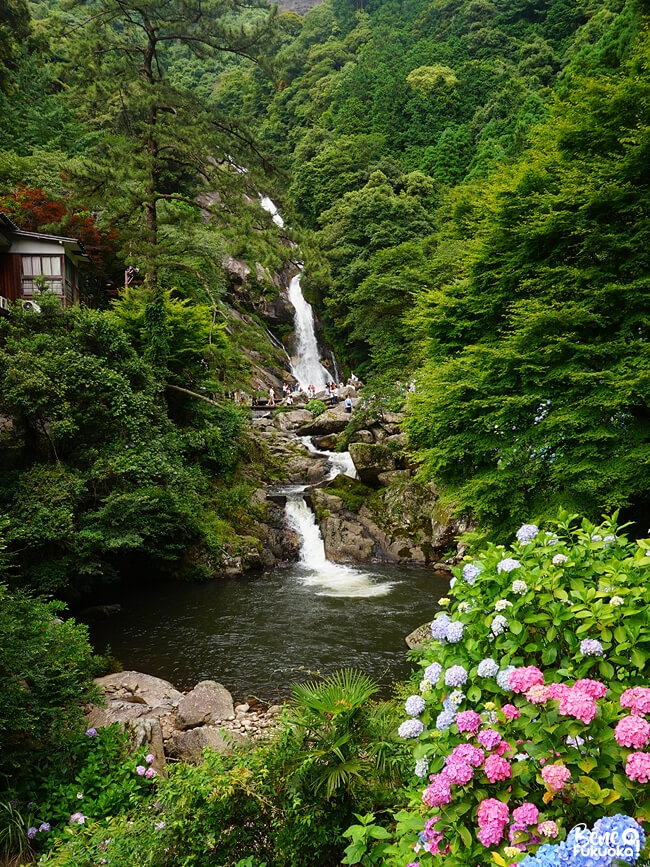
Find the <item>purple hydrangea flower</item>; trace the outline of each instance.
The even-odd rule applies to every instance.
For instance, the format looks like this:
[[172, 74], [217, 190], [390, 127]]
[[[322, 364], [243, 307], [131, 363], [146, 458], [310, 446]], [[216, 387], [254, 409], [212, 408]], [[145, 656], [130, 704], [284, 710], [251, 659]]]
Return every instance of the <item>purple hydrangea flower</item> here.
[[85, 823], [86, 817], [80, 812], [75, 812], [70, 816], [69, 823], [82, 825]]
[[433, 685], [437, 683], [442, 673], [442, 666], [437, 662], [433, 662], [425, 669], [423, 677]]
[[410, 695], [405, 702], [405, 710], [408, 715], [412, 717], [417, 717], [423, 712], [426, 706], [425, 700], [419, 695]]
[[475, 583], [476, 579], [481, 572], [481, 570], [476, 564], [469, 563], [464, 566], [462, 572], [462, 576], [464, 581], [470, 585], [472, 585]]
[[533, 524], [523, 524], [516, 533], [516, 537], [519, 542], [525, 544], [533, 540], [538, 535], [539, 531], [538, 527]]
[[38, 833], [38, 829], [36, 827], [32, 826], [30, 827], [29, 827], [27, 832], [27, 836], [30, 840], [34, 839], [37, 833]]
[[486, 658], [480, 661], [477, 668], [477, 673], [479, 677], [484, 678], [493, 677], [497, 674], [499, 667], [493, 658]]
[[140, 776], [144, 776], [146, 772], [146, 768], [142, 765], [138, 765], [136, 768], [136, 773]]
[[435, 724], [436, 728], [442, 731], [449, 729], [454, 720], [455, 716], [455, 710], [443, 710], [438, 716]]
[[145, 762], [148, 764], [152, 764], [155, 760], [155, 756], [152, 754], [148, 754], [145, 758]]
[[413, 718], [403, 721], [398, 729], [398, 735], [403, 738], [417, 738], [424, 730], [424, 725], [420, 720]]
[[41, 832], [49, 832], [51, 829], [50, 823], [46, 822], [44, 822], [39, 826], [38, 831]]
[[451, 643], [457, 643], [462, 640], [464, 629], [464, 624], [460, 621], [453, 621], [449, 623], [447, 630], [446, 639]]
[[434, 639], [441, 641], [446, 639], [447, 631], [450, 621], [449, 615], [443, 612], [443, 613], [437, 615], [431, 624], [431, 634]]
[[499, 687], [503, 690], [507, 692], [512, 692], [509, 681], [510, 674], [514, 671], [516, 667], [512, 665], [508, 665], [503, 669], [498, 672], [496, 676], [496, 680]]
[[497, 563], [497, 572], [500, 573], [504, 572], [508, 573], [512, 571], [517, 568], [521, 568], [521, 563], [517, 560], [513, 558], [506, 558]]
[[580, 652], [586, 656], [604, 656], [604, 650], [602, 645], [598, 640], [592, 639], [582, 639], [580, 646]]
[[461, 665], [453, 665], [445, 672], [445, 683], [447, 686], [460, 687], [466, 683], [468, 674], [465, 668]]
[[157, 771], [152, 767], [150, 767], [146, 769], [145, 773], [145, 777], [149, 779], [153, 778], [157, 775]]
[[88, 729], [87, 729], [85, 733], [87, 737], [92, 738], [97, 737], [98, 733], [96, 729], [92, 727]]

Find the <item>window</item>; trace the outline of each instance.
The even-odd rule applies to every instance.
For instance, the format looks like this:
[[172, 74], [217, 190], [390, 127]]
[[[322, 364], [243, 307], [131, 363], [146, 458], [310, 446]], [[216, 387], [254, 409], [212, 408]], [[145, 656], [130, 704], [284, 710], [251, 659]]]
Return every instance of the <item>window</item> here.
[[63, 295], [62, 255], [24, 255], [21, 257], [22, 263], [22, 289], [23, 297], [31, 297], [39, 288], [40, 279], [45, 280], [46, 288], [58, 295]]

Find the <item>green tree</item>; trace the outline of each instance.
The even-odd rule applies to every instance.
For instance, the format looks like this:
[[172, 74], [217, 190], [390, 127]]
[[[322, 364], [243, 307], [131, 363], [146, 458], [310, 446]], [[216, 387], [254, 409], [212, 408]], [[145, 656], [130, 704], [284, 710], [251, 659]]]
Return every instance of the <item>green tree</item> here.
[[[88, 197], [123, 233], [130, 261], [140, 267], [147, 289], [156, 287], [161, 249], [161, 225], [174, 219], [164, 203], [183, 202], [198, 210], [198, 192], [210, 193], [217, 203], [212, 212], [216, 222], [229, 226], [247, 202], [244, 193], [255, 189], [254, 169], [260, 164], [260, 156], [250, 136], [189, 89], [179, 86], [166, 72], [175, 49], [200, 58], [235, 56], [257, 59], [273, 24], [274, 15], [266, 11], [264, 0], [255, 0], [245, 17], [223, 0], [164, 0], [135, 0], [126, 4], [115, 0], [72, 0], [66, 5], [72, 15], [62, 19], [59, 44], [61, 75], [69, 86], [69, 97], [87, 124], [92, 124], [99, 132], [91, 160], [78, 172], [77, 181]], [[255, 220], [264, 223], [264, 213], [255, 213]]]
[[480, 229], [481, 238], [469, 277], [442, 297], [433, 297], [427, 324], [431, 354], [412, 405], [411, 438], [422, 450], [427, 473], [443, 483], [459, 511], [471, 511], [487, 526], [508, 528], [526, 516], [547, 514], [562, 503], [596, 516], [604, 509], [627, 507], [643, 522], [649, 500], [648, 485], [638, 469], [650, 460], [649, 395], [650, 356], [644, 302], [648, 287], [649, 188], [646, 170], [650, 144], [650, 91], [646, 74], [649, 38], [646, 25], [623, 69], [590, 78], [575, 78], [564, 102], [556, 101], [551, 117], [513, 173], [484, 190], [490, 216]]
[[17, 64], [20, 53], [21, 42], [27, 38], [31, 31], [31, 18], [27, 0], [4, 0], [0, 12], [0, 90], [7, 90], [10, 85], [10, 74]]

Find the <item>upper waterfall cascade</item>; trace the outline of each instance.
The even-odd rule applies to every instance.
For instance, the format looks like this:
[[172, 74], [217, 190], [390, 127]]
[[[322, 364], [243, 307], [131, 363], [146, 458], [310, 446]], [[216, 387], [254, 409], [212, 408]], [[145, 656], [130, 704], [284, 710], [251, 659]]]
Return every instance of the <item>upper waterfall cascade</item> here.
[[[313, 386], [317, 392], [324, 391], [327, 385], [332, 379], [332, 374], [321, 364], [320, 353], [316, 336], [313, 309], [303, 296], [299, 273], [290, 280], [289, 299], [295, 310], [294, 325], [296, 343], [295, 354], [291, 359], [291, 370], [301, 389], [306, 392], [309, 386]], [[284, 222], [271, 198], [261, 196], [260, 205], [271, 215], [274, 222], [280, 227], [284, 227]]]

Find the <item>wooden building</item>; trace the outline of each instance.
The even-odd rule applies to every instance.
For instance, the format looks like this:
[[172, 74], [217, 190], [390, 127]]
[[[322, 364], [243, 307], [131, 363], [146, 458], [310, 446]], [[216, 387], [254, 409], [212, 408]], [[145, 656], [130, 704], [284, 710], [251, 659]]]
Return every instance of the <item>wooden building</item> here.
[[64, 307], [79, 301], [81, 281], [80, 275], [89, 259], [80, 242], [75, 239], [48, 234], [21, 230], [4, 214], [0, 212], [0, 307], [7, 307], [7, 301], [37, 301], [41, 286], [58, 295]]

